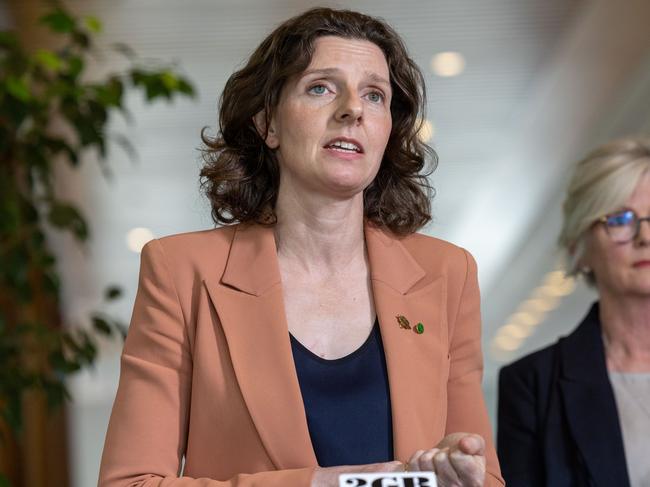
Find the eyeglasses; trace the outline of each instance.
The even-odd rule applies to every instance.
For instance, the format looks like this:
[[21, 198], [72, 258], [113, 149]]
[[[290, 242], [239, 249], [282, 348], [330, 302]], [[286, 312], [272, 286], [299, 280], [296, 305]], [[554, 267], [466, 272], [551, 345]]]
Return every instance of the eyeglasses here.
[[618, 212], [603, 216], [596, 221], [602, 224], [610, 238], [617, 243], [626, 243], [635, 239], [639, 235], [641, 223], [644, 221], [650, 222], [650, 216], [641, 219], [633, 210], [623, 210]]

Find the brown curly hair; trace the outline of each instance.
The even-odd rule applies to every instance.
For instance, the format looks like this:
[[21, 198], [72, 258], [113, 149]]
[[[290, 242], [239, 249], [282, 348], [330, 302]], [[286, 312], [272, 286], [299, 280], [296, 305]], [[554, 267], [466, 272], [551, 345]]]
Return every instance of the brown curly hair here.
[[267, 146], [254, 125], [253, 117], [264, 109], [268, 122], [279, 101], [282, 89], [289, 78], [304, 71], [310, 64], [316, 37], [333, 36], [370, 41], [382, 49], [387, 61], [393, 93], [391, 105], [392, 129], [378, 173], [373, 181], [364, 191], [364, 212], [367, 220], [398, 235], [413, 233], [431, 220], [431, 202], [434, 192], [427, 179], [437, 166], [437, 157], [433, 149], [419, 140], [418, 133], [423, 122], [426, 97], [423, 75], [408, 53], [399, 35], [383, 21], [354, 11], [316, 8], [283, 22], [255, 50], [244, 67], [230, 76], [220, 97], [219, 132], [215, 137], [207, 135], [205, 127], [201, 132], [204, 165], [200, 173], [201, 186], [211, 203], [213, 220], [218, 224], [247, 223], [273, 224], [277, 221], [274, 210], [279, 188], [279, 165], [274, 151]]

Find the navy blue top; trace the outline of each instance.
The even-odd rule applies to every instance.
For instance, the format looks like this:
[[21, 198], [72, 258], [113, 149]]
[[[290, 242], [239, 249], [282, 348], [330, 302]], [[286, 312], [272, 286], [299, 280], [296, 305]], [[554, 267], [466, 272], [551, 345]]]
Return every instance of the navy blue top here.
[[391, 411], [387, 370], [379, 326], [376, 320], [372, 331], [362, 346], [351, 354], [335, 360], [326, 360], [311, 352], [291, 335], [292, 351], [304, 404], [311, 441], [320, 466], [354, 465], [389, 461], [393, 461], [393, 445]]

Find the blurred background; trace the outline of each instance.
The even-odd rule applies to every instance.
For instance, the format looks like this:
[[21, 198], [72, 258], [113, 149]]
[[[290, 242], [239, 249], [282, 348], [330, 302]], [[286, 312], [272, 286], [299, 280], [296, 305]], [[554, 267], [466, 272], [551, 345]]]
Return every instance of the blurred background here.
[[[617, 136], [650, 132], [650, 0], [364, 0], [337, 2], [263, 0], [70, 0], [65, 3], [74, 14], [96, 16], [104, 24], [98, 47], [124, 41], [143, 59], [171, 63], [195, 85], [197, 97], [148, 106], [141, 94], [133, 93], [125, 100], [133, 121], [112, 117], [109, 131], [126, 135], [138, 154], [134, 159], [117, 145], [109, 146], [108, 161], [113, 177], [106, 179], [91, 152], [77, 171], [63, 166], [57, 172], [57, 190], [84, 210], [92, 230], [90, 242], [82, 249], [71, 237], [52, 235], [51, 243], [59, 260], [64, 322], [81, 324], [100, 301], [106, 286], [116, 284], [124, 290], [122, 298], [105, 305], [105, 311], [128, 323], [137, 283], [140, 249], [150, 238], [212, 227], [208, 205], [198, 189], [200, 130], [204, 126], [215, 128], [217, 101], [225, 81], [277, 23], [309, 7], [319, 5], [350, 8], [385, 18], [401, 35], [426, 76], [428, 100], [427, 122], [421, 134], [438, 152], [440, 163], [431, 180], [437, 191], [433, 204], [435, 220], [423, 231], [465, 247], [477, 258], [483, 303], [484, 388], [491, 415], [495, 412], [498, 367], [552, 342], [575, 327], [596, 295], [581, 282], [565, 278], [556, 240], [560, 227], [562, 198], [572, 163], [594, 146]], [[71, 487], [95, 486], [103, 441], [119, 374], [120, 340], [103, 340], [94, 366], [71, 376], [68, 383], [73, 400], [66, 408], [67, 461]], [[36, 21], [46, 4], [32, 0], [0, 1], [0, 26], [15, 30], [34, 47], [43, 41]], [[119, 57], [95, 58], [90, 75], [99, 77], [122, 68]]]

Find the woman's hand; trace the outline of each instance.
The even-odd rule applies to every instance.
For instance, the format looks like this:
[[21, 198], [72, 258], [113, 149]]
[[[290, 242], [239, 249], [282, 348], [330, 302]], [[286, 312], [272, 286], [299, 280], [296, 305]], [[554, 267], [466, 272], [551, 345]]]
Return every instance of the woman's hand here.
[[404, 471], [404, 463], [397, 461], [390, 462], [362, 465], [316, 468], [315, 472], [312, 478], [311, 487], [338, 487], [339, 483], [339, 475], [347, 473], [362, 473], [385, 472], [399, 472]]
[[486, 468], [485, 451], [485, 440], [480, 436], [475, 434], [461, 433], [456, 433], [446, 436], [435, 448], [428, 450], [419, 450], [415, 452], [408, 462], [408, 469], [414, 471], [434, 471], [437, 476], [438, 486], [443, 487], [480, 487], [484, 486]]
[[[408, 471], [432, 471], [436, 473], [439, 487], [483, 487], [485, 478], [486, 467], [485, 452], [485, 441], [480, 435], [465, 433], [455, 433], [447, 436], [435, 447], [429, 450], [420, 450], [414, 453], [406, 466]], [[397, 460], [392, 462], [363, 465], [316, 468], [312, 480], [311, 487], [338, 487], [338, 476], [345, 473], [399, 472], [405, 471], [405, 465]]]

